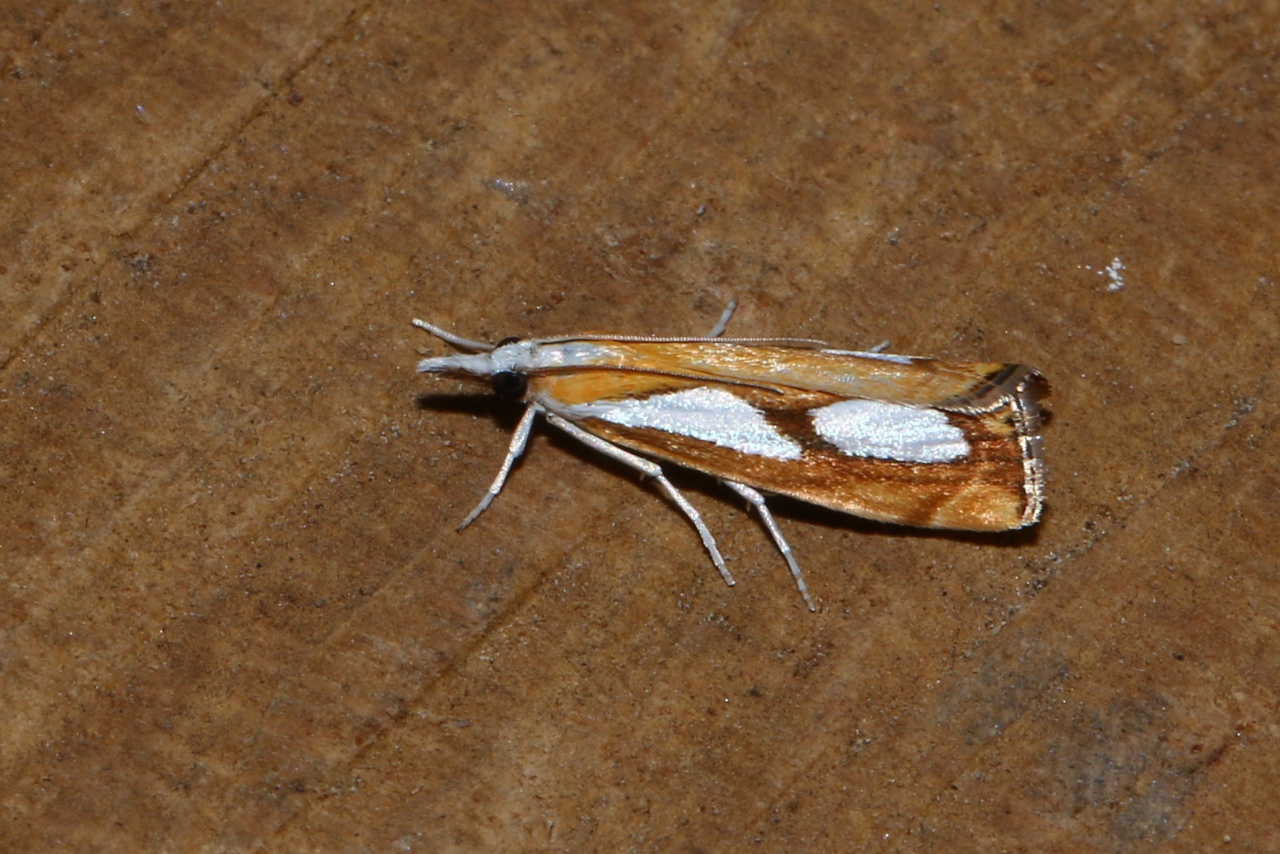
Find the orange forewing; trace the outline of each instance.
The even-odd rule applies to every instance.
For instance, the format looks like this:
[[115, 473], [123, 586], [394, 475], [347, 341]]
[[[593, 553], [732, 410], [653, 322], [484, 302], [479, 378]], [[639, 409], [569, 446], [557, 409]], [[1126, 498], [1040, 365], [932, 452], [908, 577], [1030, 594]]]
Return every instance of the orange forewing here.
[[[574, 419], [580, 426], [612, 443], [731, 481], [871, 519], [927, 527], [972, 530], [1008, 530], [1036, 522], [1042, 499], [1043, 466], [1039, 457], [1038, 374], [1025, 367], [1000, 363], [955, 363], [915, 359], [908, 363], [793, 347], [706, 343], [601, 342], [611, 359], [608, 367], [559, 369], [530, 376], [530, 391], [548, 407], [649, 396], [701, 385], [726, 389], [758, 409], [772, 425], [804, 448], [800, 459], [779, 459], [747, 454], [706, 441], [651, 428], [623, 426], [596, 418]], [[971, 452], [953, 462], [911, 463], [844, 454], [815, 433], [809, 411], [853, 397], [939, 409], [964, 433]]]
[[[771, 344], [753, 344], [716, 340], [684, 342], [606, 340], [593, 341], [602, 354], [599, 367], [614, 371], [696, 377], [716, 382], [733, 381], [770, 388], [828, 392], [841, 398], [859, 398], [933, 408], [984, 408], [999, 402], [1009, 377], [1035, 373], [1024, 366], [985, 362], [959, 362]], [[619, 382], [615, 373], [608, 382]]]

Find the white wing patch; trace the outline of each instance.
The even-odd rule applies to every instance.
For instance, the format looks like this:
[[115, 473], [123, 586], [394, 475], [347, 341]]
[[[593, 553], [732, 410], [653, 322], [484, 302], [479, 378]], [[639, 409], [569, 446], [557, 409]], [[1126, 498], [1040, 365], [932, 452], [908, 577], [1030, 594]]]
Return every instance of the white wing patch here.
[[650, 397], [559, 406], [553, 408], [572, 420], [595, 418], [628, 427], [647, 427], [678, 435], [699, 439], [746, 454], [784, 460], [799, 459], [802, 455], [802, 446], [768, 423], [763, 414], [737, 396], [722, 389], [699, 387]]
[[878, 401], [857, 399], [843, 401], [810, 411], [817, 434], [847, 455], [879, 458], [915, 463], [938, 463], [949, 462], [966, 456], [970, 450], [963, 431], [950, 423], [945, 413], [941, 411]]

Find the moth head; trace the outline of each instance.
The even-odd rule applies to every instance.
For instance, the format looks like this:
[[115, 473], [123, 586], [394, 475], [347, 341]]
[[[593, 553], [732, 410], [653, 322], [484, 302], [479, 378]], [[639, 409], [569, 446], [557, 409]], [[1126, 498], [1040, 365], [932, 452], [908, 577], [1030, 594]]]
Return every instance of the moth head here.
[[413, 320], [414, 324], [458, 348], [470, 352], [451, 356], [425, 358], [418, 363], [417, 371], [423, 373], [436, 373], [465, 378], [489, 379], [496, 395], [505, 400], [521, 400], [528, 389], [527, 373], [535, 343], [509, 337], [494, 345], [465, 339], [420, 320]]
[[497, 344], [491, 356], [497, 369], [491, 376], [491, 384], [495, 394], [501, 399], [511, 401], [522, 400], [528, 389], [528, 376], [521, 368], [527, 360], [530, 344], [521, 345], [521, 339], [513, 336], [504, 339]]

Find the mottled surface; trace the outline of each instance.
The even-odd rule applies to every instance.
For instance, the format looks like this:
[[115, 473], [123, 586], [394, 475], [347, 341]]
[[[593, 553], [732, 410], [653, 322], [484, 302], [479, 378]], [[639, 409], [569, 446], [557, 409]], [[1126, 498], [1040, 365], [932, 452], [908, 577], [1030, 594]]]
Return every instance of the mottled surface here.
[[[0, 13], [0, 686], [0, 849], [37, 851], [994, 850], [1280, 850], [1273, 832], [1280, 690], [1280, 364], [1280, 81], [1277, 3], [1067, 4], [247, 3], [9, 4]], [[724, 587], [685, 519], [625, 470], [541, 429], [503, 497], [463, 535], [454, 532], [500, 463], [515, 414], [457, 383], [413, 375], [418, 350], [446, 352], [407, 321], [416, 315], [477, 339], [589, 330], [693, 335], [710, 327], [730, 295], [742, 300], [733, 334], [811, 336], [863, 348], [889, 337], [898, 352], [1036, 364], [1053, 383], [1048, 512], [1034, 532], [1006, 536], [920, 535], [782, 501], [774, 506], [824, 610], [810, 615], [760, 527], [735, 496], [696, 476], [678, 477], [719, 537], [739, 586]]]

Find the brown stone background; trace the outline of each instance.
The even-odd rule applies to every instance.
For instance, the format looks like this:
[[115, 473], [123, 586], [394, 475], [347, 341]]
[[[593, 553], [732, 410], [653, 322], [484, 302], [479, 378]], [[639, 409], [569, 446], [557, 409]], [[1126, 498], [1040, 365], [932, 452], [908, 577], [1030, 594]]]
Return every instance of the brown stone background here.
[[[444, 3], [6, 3], [0, 15], [0, 454], [0, 849], [132, 851], [1277, 850], [1280, 380], [1280, 80], [1278, 3]], [[449, 351], [407, 323], [418, 315], [475, 338], [581, 332], [700, 334], [737, 295], [737, 334], [817, 336], [852, 347], [890, 338], [897, 352], [1035, 363], [1053, 382], [1048, 513], [1032, 533], [987, 537], [909, 532], [777, 500], [774, 505], [824, 610], [809, 614], [758, 524], [729, 493], [695, 474], [677, 477], [718, 536], [740, 584], [724, 587], [683, 517], [627, 471], [541, 428], [502, 498], [463, 535], [452, 530], [493, 477], [517, 415], [458, 383], [415, 376], [418, 353]]]

